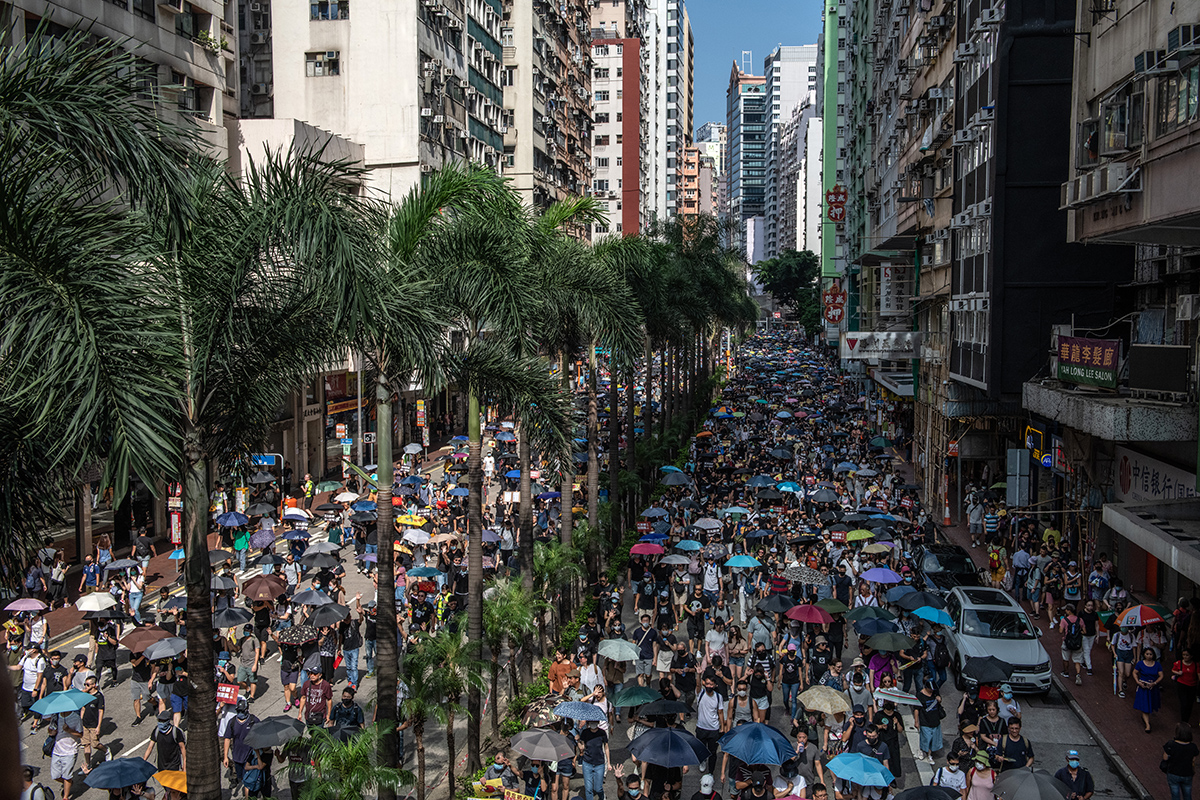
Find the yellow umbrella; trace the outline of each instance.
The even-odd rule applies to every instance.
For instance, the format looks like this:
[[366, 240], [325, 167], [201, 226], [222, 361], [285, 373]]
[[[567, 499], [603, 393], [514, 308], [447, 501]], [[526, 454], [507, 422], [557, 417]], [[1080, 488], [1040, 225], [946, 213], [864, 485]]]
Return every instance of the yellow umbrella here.
[[849, 712], [851, 707], [847, 698], [844, 694], [826, 686], [818, 685], [810, 688], [799, 695], [799, 702], [803, 704], [804, 708], [810, 711], [819, 711], [827, 714], [844, 713]]
[[849, 531], [846, 535], [846, 541], [850, 542], [874, 538], [874, 535], [871, 531], [863, 529]]
[[406, 525], [421, 526], [427, 523], [426, 519], [422, 517], [414, 515], [404, 515], [397, 518], [397, 522]]
[[868, 545], [863, 548], [863, 552], [869, 554], [873, 554], [886, 553], [890, 552], [890, 548], [886, 545], [880, 542], [876, 542]]
[[186, 772], [175, 770], [163, 770], [158, 772], [153, 776], [163, 788], [185, 793], [187, 792]]

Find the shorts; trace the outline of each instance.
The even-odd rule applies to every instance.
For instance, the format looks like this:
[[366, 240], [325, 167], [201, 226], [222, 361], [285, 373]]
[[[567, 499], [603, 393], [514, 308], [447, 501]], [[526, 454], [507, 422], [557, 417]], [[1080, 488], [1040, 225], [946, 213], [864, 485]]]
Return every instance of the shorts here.
[[187, 697], [174, 694], [170, 694], [170, 700], [171, 708], [174, 713], [185, 713], [188, 708], [188, 699]]
[[969, 532], [972, 536], [983, 533], [983, 527], [982, 523], [969, 523]]
[[649, 675], [652, 669], [653, 663], [651, 659], [637, 659], [635, 662], [635, 670], [637, 675]]
[[770, 707], [770, 696], [764, 696], [751, 699], [757, 709], [762, 710], [768, 710]]
[[73, 776], [76, 770], [77, 762], [77, 754], [69, 755], [52, 755], [51, 760], [50, 776], [52, 780], [70, 780]]
[[743, 667], [745, 666], [746, 656], [729, 656], [729, 664], [732, 666]]
[[236, 681], [239, 683], [253, 683], [255, 679], [252, 668], [239, 665], [236, 672]]
[[159, 683], [155, 688], [155, 692], [159, 699], [164, 703], [169, 704], [172, 693], [173, 684]]
[[130, 683], [130, 690], [131, 700], [135, 702], [144, 700], [148, 702], [151, 698], [151, 693], [147, 683], [141, 682], [135, 680]]
[[1062, 647], [1060, 652], [1063, 662], [1073, 662], [1079, 664], [1083, 663], [1083, 649], [1071, 651], [1064, 647]]
[[99, 728], [90, 728], [84, 727], [82, 732], [81, 743], [84, 748], [93, 750], [99, 748]]
[[280, 666], [280, 681], [281, 685], [295, 685], [300, 671]]
[[269, 627], [256, 628], [256, 635], [259, 641], [264, 643], [268, 641], [270, 634], [271, 628]]
[[19, 703], [20, 707], [23, 712], [28, 712], [35, 701], [35, 699], [32, 692], [24, 689], [20, 689], [19, 694]]
[[1125, 650], [1121, 649], [1116, 649], [1116, 661], [1119, 663], [1125, 663], [1132, 664], [1134, 660], [1134, 649], [1129, 649]]

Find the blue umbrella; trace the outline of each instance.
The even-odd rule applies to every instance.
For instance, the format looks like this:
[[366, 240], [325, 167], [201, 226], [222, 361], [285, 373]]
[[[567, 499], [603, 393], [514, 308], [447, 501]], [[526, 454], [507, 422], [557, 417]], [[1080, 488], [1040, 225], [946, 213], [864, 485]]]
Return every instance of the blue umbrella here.
[[638, 541], [647, 541], [655, 543], [660, 543], [669, 537], [669, 534], [655, 533], [651, 533], [643, 536]]
[[574, 453], [574, 460], [579, 463], [584, 463], [588, 462], [589, 456], [585, 453]]
[[507, 431], [503, 431], [498, 433], [494, 437], [496, 441], [507, 442], [515, 441], [517, 439], [513, 433]]
[[858, 753], [842, 753], [827, 762], [826, 767], [838, 777], [861, 786], [889, 786], [895, 779], [893, 774], [877, 759]]
[[422, 483], [422, 479], [418, 476], [413, 475], [406, 477], [399, 481], [400, 485], [407, 485], [418, 486]]
[[244, 514], [234, 511], [230, 511], [219, 515], [216, 519], [217, 524], [223, 527], [239, 527], [249, 523], [249, 517]]
[[953, 620], [945, 610], [939, 609], [929, 606], [923, 606], [913, 611], [912, 614], [922, 619], [938, 625], [947, 626], [953, 626]]
[[702, 763], [709, 758], [709, 750], [701, 741], [685, 730], [669, 728], [655, 728], [647, 731], [636, 738], [629, 746], [629, 751], [642, 762], [670, 768], [696, 765]]
[[411, 577], [415, 577], [419, 578], [424, 577], [433, 577], [441, 574], [440, 571], [432, 567], [424, 566], [407, 570], [406, 575]]
[[590, 721], [603, 721], [606, 717], [605, 712], [598, 707], [589, 703], [569, 701], [558, 704], [553, 710], [554, 715], [575, 720]]
[[787, 419], [792, 417], [791, 413], [787, 411], [780, 411], [776, 413], [775, 417], [779, 419]]
[[879, 633], [896, 632], [899, 630], [897, 624], [891, 621], [871, 618], [856, 620], [853, 624], [855, 629], [860, 635], [870, 637]]
[[354, 503], [351, 507], [353, 511], [377, 511], [377, 504], [375, 501], [363, 500]]
[[546, 492], [542, 492], [535, 497], [540, 500], [558, 499], [561, 498], [561, 492], [553, 491]]
[[851, 471], [856, 471], [860, 468], [852, 462], [842, 462], [837, 465], [834, 472]]
[[518, 478], [522, 475], [519, 469], [514, 469], [506, 472], [504, 477], [511, 478]]
[[469, 496], [470, 492], [469, 488], [459, 487], [448, 490], [448, 495], [453, 496]]
[[288, 531], [283, 535], [283, 539], [288, 540], [301, 540], [310, 538], [310, 535], [308, 531], [304, 529], [298, 529], [294, 530]]
[[91, 788], [104, 789], [121, 789], [144, 783], [158, 771], [157, 767], [139, 756], [132, 758], [120, 758], [104, 762], [90, 771], [84, 779], [85, 784]]
[[746, 534], [746, 538], [764, 538], [775, 535], [775, 532], [767, 529], [759, 529]]
[[464, 435], [457, 435], [452, 437], [451, 441], [469, 441], [468, 437]]
[[671, 465], [661, 466], [659, 470], [666, 472], [683, 472], [678, 468]]
[[743, 515], [750, 515], [750, 510], [743, 507], [735, 506], [731, 506], [720, 510], [719, 514], [730, 515], [734, 514]]
[[70, 689], [63, 691], [53, 692], [32, 704], [30, 710], [34, 713], [44, 716], [60, 713], [70, 713], [78, 711], [86, 705], [97, 700], [97, 697], [86, 692], [74, 689]]
[[652, 518], [668, 516], [669, 512], [663, 508], [657, 507], [652, 507], [642, 512], [641, 516], [643, 517]]
[[761, 566], [761, 562], [751, 556], [741, 555], [730, 557], [723, 565], [727, 567], [750, 568], [755, 568]]
[[771, 487], [775, 485], [774, 479], [766, 475], [757, 475], [747, 481], [746, 486], [750, 488], [762, 488]]
[[702, 547], [701, 543], [695, 540], [689, 540], [684, 540], [675, 545], [675, 548], [685, 551], [691, 551], [700, 550]]
[[776, 485], [776, 489], [781, 492], [789, 492], [793, 493], [798, 492], [802, 489], [798, 483], [789, 481], [785, 481]]
[[485, 529], [481, 535], [481, 540], [488, 543], [500, 541], [501, 537], [497, 532], [491, 529]]
[[914, 592], [916, 590], [910, 585], [905, 585], [901, 584], [890, 589], [886, 592], [886, 598], [889, 603], [894, 603], [907, 594]]
[[795, 748], [783, 733], [768, 725], [760, 723], [747, 723], [736, 727], [719, 740], [720, 748], [725, 752], [749, 765], [781, 765], [796, 755]]
[[168, 555], [169, 560], [183, 560], [186, 556], [184, 552], [183, 548], [178, 548], [173, 550], [169, 556]]

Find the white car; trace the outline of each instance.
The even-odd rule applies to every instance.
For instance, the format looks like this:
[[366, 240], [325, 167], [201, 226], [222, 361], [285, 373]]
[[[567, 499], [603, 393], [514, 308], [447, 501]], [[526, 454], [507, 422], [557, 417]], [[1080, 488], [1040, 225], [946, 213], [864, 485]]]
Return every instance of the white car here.
[[1025, 612], [1011, 596], [1002, 590], [988, 587], [959, 587], [953, 588], [946, 596], [947, 611], [955, 626], [947, 633], [947, 646], [951, 656], [950, 670], [954, 673], [956, 686], [962, 690], [971, 681], [962, 677], [962, 668], [968, 658], [991, 656], [1006, 662], [1014, 668], [1008, 682], [1015, 692], [1044, 693], [1051, 688], [1052, 662], [1039, 640], [1042, 634], [1031, 622]]

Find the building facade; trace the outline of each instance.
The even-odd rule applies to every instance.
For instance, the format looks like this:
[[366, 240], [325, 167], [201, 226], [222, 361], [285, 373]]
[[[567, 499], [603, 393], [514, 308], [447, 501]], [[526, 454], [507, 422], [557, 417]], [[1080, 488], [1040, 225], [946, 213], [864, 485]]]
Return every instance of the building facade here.
[[727, 148], [728, 216], [735, 231], [732, 245], [741, 252], [748, 263], [753, 264], [763, 258], [763, 228], [765, 207], [768, 118], [764, 76], [755, 76], [745, 72], [735, 63], [732, 68], [727, 95]]
[[781, 205], [785, 193], [790, 191], [783, 186], [784, 161], [795, 158], [784, 153], [782, 144], [783, 128], [798, 105], [811, 102], [816, 90], [818, 46], [813, 44], [800, 46], [779, 46], [764, 59], [765, 94], [768, 113], [768, 133], [766, 163], [766, 185], [764, 199], [763, 252], [764, 258], [775, 258], [788, 246], [781, 241], [786, 238], [794, 243], [794, 202], [791, 210], [793, 233], [786, 237], [780, 230], [787, 212]]
[[820, 179], [821, 121], [812, 102], [804, 102], [794, 107], [780, 127], [776, 149], [776, 174], [772, 181], [777, 197], [777, 223], [776, 242], [777, 252], [767, 257], [773, 257], [788, 249], [820, 252], [820, 229], [822, 202]]

